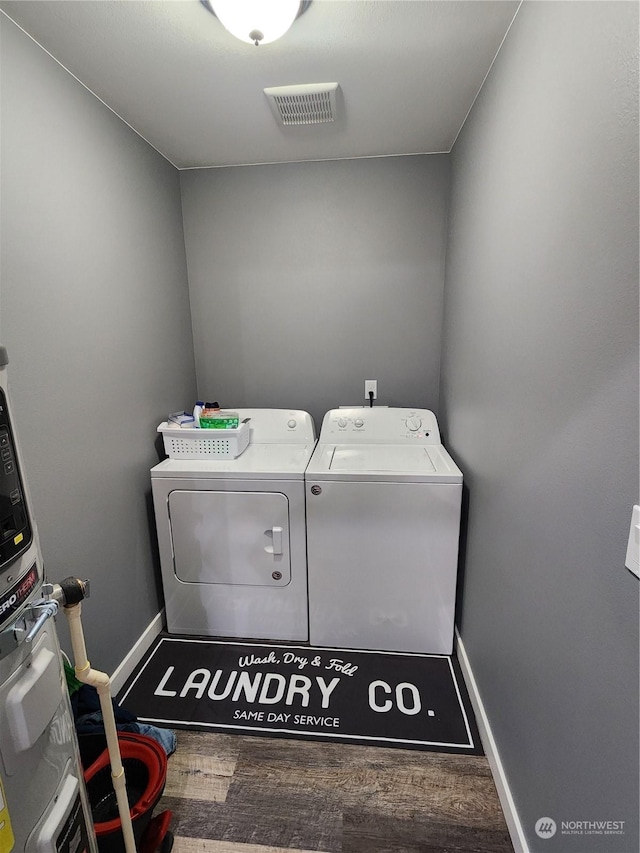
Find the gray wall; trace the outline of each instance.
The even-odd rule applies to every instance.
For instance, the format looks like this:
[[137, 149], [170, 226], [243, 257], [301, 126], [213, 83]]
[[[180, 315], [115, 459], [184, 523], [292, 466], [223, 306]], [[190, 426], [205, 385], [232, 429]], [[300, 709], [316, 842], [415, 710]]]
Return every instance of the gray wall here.
[[[630, 3], [525, 3], [455, 149], [440, 411], [445, 437], [465, 473], [470, 495], [461, 629], [532, 850], [620, 853], [637, 849], [638, 689], [638, 583], [623, 567], [631, 505], [638, 500], [638, 277], [637, 6]], [[190, 405], [196, 392], [177, 172], [2, 17], [2, 244], [0, 339], [9, 349], [11, 391], [49, 575], [54, 580], [71, 573], [92, 577], [93, 595], [84, 609], [89, 651], [94, 665], [108, 670], [119, 662], [159, 609], [157, 574], [148, 522], [149, 467], [155, 462], [154, 428], [170, 408]], [[226, 404], [292, 406], [310, 410], [318, 423], [326, 408], [361, 401], [364, 378], [378, 378], [381, 404], [438, 406], [448, 157], [419, 157], [194, 171], [181, 174], [199, 391]], [[626, 820], [625, 836], [536, 838], [532, 824], [544, 814], [561, 820]]]
[[[464, 472], [470, 495], [461, 630], [532, 851], [615, 853], [638, 850], [638, 581], [623, 567], [631, 512], [638, 495], [638, 5], [630, 3], [524, 3], [454, 151], [450, 241], [447, 263], [441, 414], [451, 450]], [[561, 836], [562, 820], [625, 820], [625, 836]], [[536, 820], [545, 815], [558, 821], [556, 837], [542, 840], [533, 832]]]
[[364, 379], [378, 379], [378, 404], [437, 407], [438, 394], [447, 201], [449, 185], [448, 157], [440, 155], [245, 167], [181, 172], [183, 208], [199, 394], [228, 406], [271, 406], [309, 410], [319, 429], [324, 411], [342, 404], [361, 405], [364, 401]]
[[89, 656], [95, 666], [108, 671], [118, 664], [159, 610], [158, 584], [148, 520], [149, 467], [157, 461], [155, 428], [170, 409], [191, 404], [196, 390], [180, 203], [178, 173], [2, 15], [2, 47], [2, 243], [0, 339], [9, 350], [9, 383], [49, 577], [55, 581], [73, 573], [92, 580], [92, 596], [83, 609]]

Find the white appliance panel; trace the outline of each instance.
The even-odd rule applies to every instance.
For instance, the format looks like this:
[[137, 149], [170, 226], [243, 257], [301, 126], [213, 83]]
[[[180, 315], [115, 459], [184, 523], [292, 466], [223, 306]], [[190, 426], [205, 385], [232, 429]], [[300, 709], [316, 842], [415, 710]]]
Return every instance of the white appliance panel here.
[[[152, 487], [164, 593], [167, 628], [170, 633], [214, 637], [307, 641], [308, 637], [308, 616], [304, 480], [247, 480], [192, 477], [179, 478], [155, 477], [152, 473]], [[191, 581], [181, 580], [176, 573], [174, 562], [175, 519], [169, 517], [170, 495], [177, 493], [192, 493], [197, 508], [201, 501], [195, 497], [200, 494], [204, 507], [211, 492], [215, 504], [223, 494], [237, 497], [238, 514], [243, 514], [242, 497], [255, 505], [257, 496], [273, 499], [277, 507], [285, 501], [288, 508], [288, 534], [284, 522], [282, 536], [283, 554], [288, 550], [288, 562], [275, 564], [273, 556], [263, 551], [259, 561], [272, 561], [269, 572], [283, 571], [283, 583], [272, 578], [267, 586], [246, 582], [255, 576], [253, 566], [234, 561], [233, 574], [240, 582], [209, 582], [197, 579], [194, 569]], [[272, 515], [266, 523], [262, 517], [254, 533], [264, 547], [269, 547], [269, 537], [264, 535], [268, 525], [277, 526]], [[178, 541], [178, 560], [181, 564], [189, 547], [196, 549], [196, 561], [198, 547]], [[236, 518], [231, 525], [236, 537], [244, 535], [245, 523]], [[241, 554], [243, 545], [235, 544], [236, 554]], [[181, 568], [184, 578], [189, 576], [185, 568]], [[195, 523], [186, 519], [186, 527]]]
[[249, 447], [236, 459], [167, 459], [152, 468], [151, 477], [168, 631], [179, 634], [250, 639], [308, 641], [308, 619], [304, 473], [315, 446], [315, 429], [312, 417], [304, 411], [280, 409], [237, 409], [240, 419], [249, 420], [251, 435]]
[[[404, 448], [391, 445], [375, 446], [371, 445], [355, 446], [346, 446], [324, 445], [319, 443], [307, 467], [305, 475], [306, 480], [356, 481], [440, 483], [460, 484], [463, 480], [463, 475], [445, 449], [441, 446]], [[377, 447], [382, 451], [377, 458], [369, 450]], [[414, 460], [415, 466], [411, 467], [410, 460]]]
[[305, 473], [307, 488], [307, 522], [310, 622], [310, 642], [318, 645], [441, 654], [452, 653], [462, 482], [462, 474], [441, 443], [436, 417], [430, 410], [376, 407], [331, 410], [325, 415], [319, 442]]
[[47, 727], [61, 701], [61, 692], [59, 662], [51, 650], [43, 648], [32, 655], [29, 665], [9, 691], [5, 704], [5, 711], [10, 730], [16, 750], [21, 751], [31, 748]]
[[[90, 817], [90, 809], [82, 777], [72, 712], [54, 623], [52, 619], [39, 630], [31, 644], [23, 642], [11, 649], [12, 630], [5, 631], [0, 666], [0, 770], [0, 790], [4, 790], [5, 802], [15, 843], [14, 849], [32, 853], [65, 850], [63, 839], [70, 834], [77, 839], [76, 849], [96, 853], [97, 845]], [[7, 826], [0, 824], [0, 850], [6, 839]], [[26, 627], [33, 627], [32, 617], [27, 617]]]
[[372, 408], [366, 407], [348, 407], [331, 410], [324, 415], [320, 438], [320, 443], [338, 443], [373, 444], [405, 442], [439, 445], [441, 440], [436, 418], [431, 410], [377, 406]]
[[282, 445], [272, 444], [252, 444], [238, 457], [234, 459], [166, 459], [153, 468], [153, 477], [199, 477], [203, 478], [216, 477], [247, 479], [303, 479], [304, 471], [313, 451], [314, 443], [308, 445], [286, 444]]
[[309, 413], [299, 410], [275, 409], [245, 409], [237, 409], [240, 420], [248, 419], [251, 430], [251, 444], [258, 444], [270, 443], [279, 445], [288, 444], [313, 444], [316, 438], [314, 421]]
[[377, 471], [390, 472], [434, 473], [435, 469], [426, 448], [417, 446], [407, 447], [392, 445], [336, 446], [329, 467], [329, 471], [348, 471], [373, 473]]
[[321, 494], [313, 494], [309, 481], [307, 498], [310, 623], [310, 642], [314, 645], [448, 654], [452, 652], [461, 492], [461, 485], [451, 484], [442, 485], [404, 483], [322, 482]]
[[173, 545], [174, 569], [177, 579], [185, 583], [216, 584], [235, 584], [261, 586], [284, 586], [291, 581], [289, 538], [289, 510], [287, 497], [282, 493], [261, 492], [197, 491], [175, 490], [170, 493], [168, 507]]

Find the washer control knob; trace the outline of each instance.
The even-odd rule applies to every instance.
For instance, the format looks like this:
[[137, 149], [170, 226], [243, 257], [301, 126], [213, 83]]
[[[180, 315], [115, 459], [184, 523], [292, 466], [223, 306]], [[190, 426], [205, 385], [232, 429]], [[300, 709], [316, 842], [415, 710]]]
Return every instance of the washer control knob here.
[[414, 432], [420, 429], [422, 425], [422, 419], [415, 417], [411, 417], [406, 420], [406, 426], [410, 431]]
[[297, 423], [295, 419], [289, 419], [287, 424], [289, 428], [294, 429], [297, 425]]
[[358, 418], [354, 420], [354, 426], [358, 428], [362, 427], [364, 424], [364, 422], [362, 418]]
[[338, 426], [342, 428], [343, 428], [347, 426], [347, 420], [344, 418], [339, 418], [338, 421]]

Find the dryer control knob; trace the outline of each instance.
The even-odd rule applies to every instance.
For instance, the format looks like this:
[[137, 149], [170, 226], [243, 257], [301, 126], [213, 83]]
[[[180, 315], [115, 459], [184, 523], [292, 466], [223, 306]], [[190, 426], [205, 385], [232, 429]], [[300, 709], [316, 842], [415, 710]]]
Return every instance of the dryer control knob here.
[[287, 424], [289, 428], [294, 429], [297, 425], [297, 421], [294, 419], [289, 419]]
[[346, 427], [347, 425], [347, 420], [343, 418], [339, 418], [338, 421], [338, 426], [342, 428]]
[[422, 422], [420, 418], [415, 417], [411, 417], [406, 420], [406, 425], [409, 430], [414, 432], [420, 429]]
[[354, 420], [354, 426], [358, 428], [362, 427], [364, 424], [364, 423], [363, 419], [359, 418], [358, 418]]

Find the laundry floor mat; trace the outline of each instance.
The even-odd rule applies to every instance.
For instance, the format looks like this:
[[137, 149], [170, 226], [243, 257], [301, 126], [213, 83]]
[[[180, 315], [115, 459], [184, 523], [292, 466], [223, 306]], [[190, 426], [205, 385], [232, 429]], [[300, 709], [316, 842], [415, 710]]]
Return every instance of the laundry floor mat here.
[[483, 754], [472, 709], [456, 659], [447, 656], [353, 650], [185, 638], [161, 634], [118, 696], [119, 703], [137, 716], [141, 722], [177, 728], [363, 744], [478, 755]]

